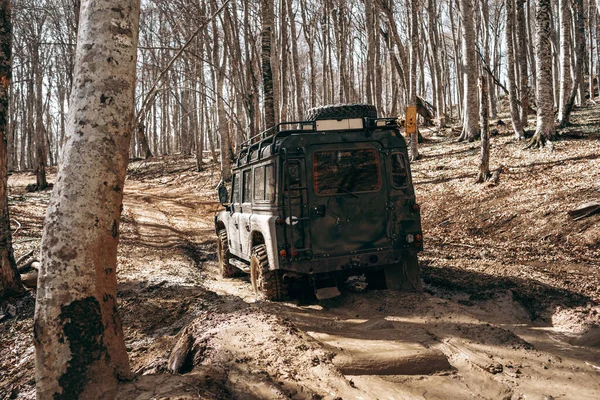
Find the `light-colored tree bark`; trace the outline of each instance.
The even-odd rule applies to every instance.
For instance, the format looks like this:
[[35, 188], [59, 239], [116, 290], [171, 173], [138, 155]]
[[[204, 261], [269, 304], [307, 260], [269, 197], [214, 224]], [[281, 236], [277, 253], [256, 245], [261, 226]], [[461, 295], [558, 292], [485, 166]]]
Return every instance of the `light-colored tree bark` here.
[[524, 0], [516, 0], [515, 4], [516, 6], [516, 39], [518, 51], [517, 52], [518, 56], [517, 60], [519, 72], [519, 77], [520, 108], [520, 113], [521, 123], [524, 128], [528, 126], [529, 95], [528, 80], [527, 57], [527, 27], [525, 19]]
[[517, 90], [514, 64], [515, 66], [513, 33], [515, 28], [514, 0], [506, 0], [506, 26], [505, 30], [506, 34], [507, 54], [507, 70], [509, 97], [510, 113], [515, 139], [520, 140], [524, 139], [524, 131], [521, 117], [519, 113], [519, 107], [517, 99]]
[[536, 22], [535, 26], [536, 38], [536, 91], [537, 119], [536, 132], [527, 147], [540, 147], [546, 144], [547, 141], [555, 138], [556, 130], [554, 120], [554, 112], [553, 89], [549, 83], [552, 82], [552, 64], [551, 41], [550, 37], [551, 33], [550, 25], [551, 13], [551, 0], [538, 0], [536, 7]]
[[114, 398], [118, 380], [131, 377], [120, 318], [117, 309], [116, 289], [117, 247], [119, 239], [119, 226], [129, 145], [134, 125], [134, 100], [139, 14], [139, 0], [82, 1], [79, 23], [74, 77], [67, 128], [67, 140], [45, 221], [41, 247], [41, 257], [34, 323], [34, 341], [36, 349], [36, 382], [38, 399], [89, 399]]
[[0, 0], [0, 259], [0, 298], [15, 295], [21, 293], [23, 289], [16, 267], [12, 244], [12, 235], [10, 227], [10, 218], [8, 205], [7, 166], [7, 134], [9, 110], [9, 87], [12, 77], [11, 52], [12, 39], [11, 0]]
[[463, 129], [459, 140], [463, 140], [474, 141], [479, 132], [478, 117], [479, 112], [478, 105], [477, 82], [477, 67], [475, 39], [473, 1], [471, 0], [459, 0], [460, 7], [460, 11], [462, 18], [462, 59], [463, 63], [462, 67], [463, 83], [464, 87], [463, 96]]
[[432, 62], [430, 64], [433, 70], [432, 75], [433, 79], [435, 82], [435, 101], [438, 123], [438, 128], [442, 128], [446, 126], [445, 117], [445, 106], [442, 79], [442, 59], [439, 47], [438, 40], [439, 37], [437, 29], [438, 18], [437, 11], [437, 4], [432, 0], [427, 0], [428, 26], [428, 35]]
[[571, 19], [570, 0], [558, 0], [559, 8], [558, 12], [559, 18], [560, 42], [559, 65], [560, 76], [559, 81], [559, 94], [558, 113], [561, 118], [565, 114], [565, 106], [567, 102], [571, 87], [573, 86], [571, 80]]
[[[574, 9], [574, 19], [575, 25], [573, 41], [574, 47], [573, 57], [574, 61], [574, 66], [573, 70], [574, 80], [562, 109], [559, 112], [558, 120], [561, 127], [567, 126], [570, 121], [570, 115], [573, 109], [577, 94], [582, 85], [583, 79], [583, 69], [585, 50], [585, 31], [583, 17], [583, 0], [574, 0], [572, 4]], [[592, 80], [592, 76], [590, 76], [590, 81]]]

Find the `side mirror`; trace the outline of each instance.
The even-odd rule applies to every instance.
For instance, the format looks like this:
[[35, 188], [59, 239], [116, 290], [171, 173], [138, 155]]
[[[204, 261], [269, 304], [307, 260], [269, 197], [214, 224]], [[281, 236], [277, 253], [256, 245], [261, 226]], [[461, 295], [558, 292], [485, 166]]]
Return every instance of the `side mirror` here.
[[225, 185], [220, 185], [218, 188], [218, 193], [219, 201], [221, 204], [228, 203], [228, 196], [227, 187], [226, 189]]

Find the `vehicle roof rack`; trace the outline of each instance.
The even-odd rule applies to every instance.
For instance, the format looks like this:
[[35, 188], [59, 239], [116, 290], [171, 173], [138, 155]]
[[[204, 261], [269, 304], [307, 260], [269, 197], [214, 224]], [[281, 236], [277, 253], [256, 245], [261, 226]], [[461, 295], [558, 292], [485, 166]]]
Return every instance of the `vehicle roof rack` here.
[[[314, 120], [310, 121], [301, 121], [281, 122], [252, 137], [241, 143], [240, 148], [240, 152], [235, 165], [240, 166], [250, 163], [250, 157], [254, 149], [258, 152], [258, 159], [261, 158], [262, 149], [270, 145], [275, 145], [277, 138], [288, 136], [295, 133], [316, 133], [321, 131], [317, 130], [317, 121], [324, 121], [322, 120]], [[399, 124], [397, 118], [368, 118], [363, 118], [363, 126], [359, 129], [349, 129], [353, 130], [373, 129], [389, 127], [395, 127]], [[331, 129], [331, 131], [345, 131], [350, 130], [347, 128], [341, 128], [337, 129]], [[332, 119], [330, 120], [341, 121], [348, 118]]]

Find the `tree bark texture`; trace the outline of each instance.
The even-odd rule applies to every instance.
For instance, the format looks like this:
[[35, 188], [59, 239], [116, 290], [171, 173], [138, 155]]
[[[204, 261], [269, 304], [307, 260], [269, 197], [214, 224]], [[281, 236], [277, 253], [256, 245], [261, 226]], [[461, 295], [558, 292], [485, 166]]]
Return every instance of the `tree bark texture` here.
[[[570, 115], [573, 109], [578, 90], [581, 86], [582, 80], [583, 65], [585, 53], [585, 31], [583, 17], [583, 0], [574, 0], [572, 4], [573, 4], [575, 15], [574, 14], [575, 27], [573, 40], [574, 46], [574, 66], [573, 70], [574, 74], [574, 80], [562, 109], [558, 116], [559, 124], [562, 128], [570, 123]], [[593, 78], [592, 73], [589, 78], [591, 82]], [[593, 94], [590, 90], [590, 98], [593, 98]]]
[[118, 380], [131, 377], [121, 323], [117, 310], [116, 287], [117, 247], [119, 239], [119, 226], [130, 139], [134, 128], [134, 97], [140, 0], [98, 0], [82, 1], [76, 50], [74, 78], [67, 124], [67, 137], [62, 159], [46, 217], [41, 246], [41, 257], [34, 323], [34, 341], [36, 349], [36, 382], [38, 399], [93, 399], [114, 398]]
[[538, 0], [536, 7], [536, 21], [535, 25], [536, 39], [536, 94], [537, 116], [536, 132], [528, 147], [540, 147], [544, 145], [547, 140], [554, 138], [556, 130], [554, 120], [554, 107], [552, 82], [552, 70], [551, 33], [550, 25], [551, 13], [551, 0]]
[[520, 140], [524, 139], [524, 131], [520, 114], [519, 113], [519, 107], [517, 97], [517, 89], [514, 65], [515, 66], [513, 33], [515, 28], [514, 0], [506, 0], [506, 24], [505, 35], [507, 46], [507, 71], [509, 95], [510, 112], [514, 133], [515, 139]]
[[473, 141], [477, 136], [479, 132], [478, 119], [477, 77], [476, 73], [477, 67], [473, 10], [473, 0], [459, 0], [462, 19], [462, 57], [463, 63], [462, 67], [463, 83], [464, 87], [463, 96], [463, 130], [459, 140], [466, 140]]
[[[417, 12], [418, 2], [415, 0], [410, 0], [409, 4], [411, 9], [410, 22], [411, 45], [410, 56], [410, 75], [409, 100], [409, 104], [416, 107], [417, 105], [417, 88], [416, 84], [417, 76], [417, 61], [419, 50], [419, 39], [418, 35]], [[419, 156], [418, 147], [418, 133], [416, 132], [410, 134], [410, 140], [411, 160], [414, 161], [418, 160]]]
[[275, 125], [275, 111], [273, 87], [273, 74], [271, 62], [272, 60], [271, 54], [272, 50], [271, 45], [273, 36], [274, 16], [274, 7], [273, 0], [261, 0], [262, 31], [261, 33], [262, 43], [262, 50], [261, 55], [262, 67], [264, 107], [265, 119], [265, 129], [268, 129]]
[[565, 108], [572, 84], [571, 83], [571, 19], [570, 0], [558, 0], [559, 8], [560, 49], [559, 62], [560, 66], [559, 69], [560, 73], [559, 86], [559, 96], [558, 113], [561, 118], [565, 112]]
[[489, 166], [490, 147], [489, 144], [489, 114], [488, 97], [487, 76], [480, 76], [480, 118], [481, 140], [481, 149], [480, 156], [479, 173], [476, 181], [479, 183], [486, 181], [490, 175]]
[[0, 298], [21, 293], [23, 289], [16, 267], [12, 244], [12, 236], [10, 226], [10, 218], [8, 205], [7, 168], [7, 136], [9, 105], [9, 87], [12, 76], [11, 54], [12, 38], [11, 5], [10, 0], [0, 0], [0, 132], [1, 136], [0, 141], [0, 263]]
[[521, 105], [520, 109], [521, 113], [521, 122], [524, 128], [528, 125], [529, 96], [528, 81], [527, 58], [527, 42], [526, 25], [524, 7], [524, 0], [516, 0], [516, 37], [518, 52], [518, 64], [520, 80], [520, 101]]

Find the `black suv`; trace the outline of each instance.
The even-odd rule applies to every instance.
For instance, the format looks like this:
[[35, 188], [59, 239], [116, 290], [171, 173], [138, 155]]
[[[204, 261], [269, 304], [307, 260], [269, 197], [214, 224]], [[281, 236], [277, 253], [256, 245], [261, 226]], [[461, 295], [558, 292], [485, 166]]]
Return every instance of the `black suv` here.
[[424, 248], [420, 212], [412, 183], [406, 143], [394, 118], [378, 118], [375, 107], [367, 105], [322, 106], [311, 110], [306, 121], [284, 122], [244, 143], [233, 167], [233, 176], [229, 193], [224, 185], [219, 188], [219, 197], [226, 209], [215, 216], [220, 271], [223, 277], [232, 277], [238, 269], [250, 274], [254, 290], [261, 297], [272, 300], [282, 300], [287, 296], [290, 282], [307, 279], [312, 282], [320, 299], [338, 295], [337, 283], [353, 275], [366, 274], [369, 278], [380, 276], [389, 289], [404, 290], [421, 290], [417, 253]]

